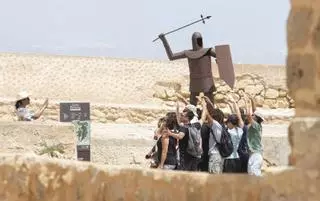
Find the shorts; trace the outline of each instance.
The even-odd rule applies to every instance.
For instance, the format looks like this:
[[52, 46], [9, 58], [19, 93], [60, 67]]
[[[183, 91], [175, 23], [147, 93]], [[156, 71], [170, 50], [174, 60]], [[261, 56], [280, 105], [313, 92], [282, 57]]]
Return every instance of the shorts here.
[[220, 154], [221, 153], [214, 153], [209, 155], [209, 160], [208, 169], [209, 173], [214, 174], [218, 174], [222, 173], [223, 167], [223, 160]]
[[250, 155], [248, 163], [248, 173], [249, 175], [260, 176], [262, 175], [261, 170], [263, 162], [263, 158], [261, 153], [256, 152], [251, 154]]

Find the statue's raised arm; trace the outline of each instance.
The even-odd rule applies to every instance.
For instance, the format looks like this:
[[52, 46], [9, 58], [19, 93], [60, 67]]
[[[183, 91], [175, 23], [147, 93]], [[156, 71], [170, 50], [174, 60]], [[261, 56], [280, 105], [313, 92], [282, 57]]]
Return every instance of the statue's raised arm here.
[[164, 46], [168, 57], [170, 61], [171, 60], [175, 60], [179, 59], [186, 58], [185, 51], [174, 53], [172, 53], [172, 51], [168, 42], [167, 39], [166, 39], [164, 34], [160, 34], [159, 37], [163, 43]]

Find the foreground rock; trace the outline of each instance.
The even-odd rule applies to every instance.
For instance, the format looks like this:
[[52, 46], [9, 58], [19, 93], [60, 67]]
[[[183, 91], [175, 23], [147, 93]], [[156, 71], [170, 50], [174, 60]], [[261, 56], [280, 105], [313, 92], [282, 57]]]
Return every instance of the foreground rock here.
[[184, 201], [195, 200], [199, 201], [218, 200], [256, 201], [260, 200], [273, 201], [281, 200], [284, 201], [292, 201], [317, 200], [320, 194], [317, 190], [320, 186], [316, 179], [319, 174], [319, 170], [292, 170], [269, 176], [263, 178], [259, 178], [242, 175], [212, 175], [201, 173], [174, 172], [157, 170], [135, 169], [123, 167], [101, 166], [83, 162], [76, 162], [61, 160], [50, 160], [32, 156], [10, 155], [2, 155], [0, 157], [0, 194], [1, 200], [16, 201], [59, 201], [63, 200], [74, 201], [117, 201], [121, 200], [130, 201], [156, 201], [160, 200], [164, 201], [175, 200]]

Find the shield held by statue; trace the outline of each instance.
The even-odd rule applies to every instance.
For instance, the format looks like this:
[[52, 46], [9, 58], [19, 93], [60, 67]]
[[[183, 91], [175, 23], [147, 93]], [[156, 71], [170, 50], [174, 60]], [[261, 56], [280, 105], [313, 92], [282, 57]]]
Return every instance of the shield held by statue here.
[[219, 46], [215, 46], [215, 50], [216, 54], [217, 64], [220, 78], [225, 81], [227, 85], [229, 85], [232, 90], [234, 88], [235, 80], [234, 66], [233, 65], [231, 53], [229, 45], [217, 45]]

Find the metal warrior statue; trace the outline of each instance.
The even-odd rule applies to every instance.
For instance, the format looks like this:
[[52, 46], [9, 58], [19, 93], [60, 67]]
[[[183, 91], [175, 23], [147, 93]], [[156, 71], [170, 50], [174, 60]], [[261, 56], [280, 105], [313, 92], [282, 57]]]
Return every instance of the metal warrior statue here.
[[199, 22], [205, 24], [205, 20], [210, 19], [212, 16], [203, 17], [201, 14], [201, 19], [195, 21], [171, 31], [164, 34], [160, 34], [158, 38], [154, 39], [153, 42], [159, 39], [161, 39], [164, 45], [167, 54], [170, 60], [175, 60], [177, 59], [188, 58], [190, 77], [190, 104], [196, 105], [197, 101], [196, 96], [198, 96], [200, 92], [204, 92], [205, 97], [206, 95], [214, 104], [214, 98], [213, 94], [216, 90], [213, 79], [211, 65], [211, 57], [215, 57], [217, 62], [220, 78], [223, 80], [232, 88], [234, 87], [235, 79], [234, 69], [232, 61], [231, 53], [229, 45], [221, 45], [215, 46], [215, 50], [212, 48], [203, 48], [203, 42], [202, 37], [200, 33], [196, 32], [192, 35], [192, 43], [193, 49], [180, 52], [176, 53], [172, 53], [171, 49], [165, 37], [167, 35]]
[[198, 104], [196, 96], [198, 96], [200, 92], [203, 92], [205, 96], [207, 96], [214, 104], [214, 97], [213, 92], [215, 92], [216, 88], [214, 84], [212, 73], [211, 61], [211, 57], [216, 58], [216, 54], [214, 48], [203, 48], [203, 40], [201, 35], [199, 32], [195, 32], [192, 36], [192, 50], [187, 50], [180, 52], [176, 53], [172, 53], [170, 46], [165, 37], [165, 34], [160, 34], [159, 37], [162, 41], [166, 51], [167, 55], [170, 60], [174, 60], [178, 59], [187, 58], [188, 60], [190, 76], [190, 87], [189, 89], [191, 93], [190, 96], [190, 103], [194, 105]]

